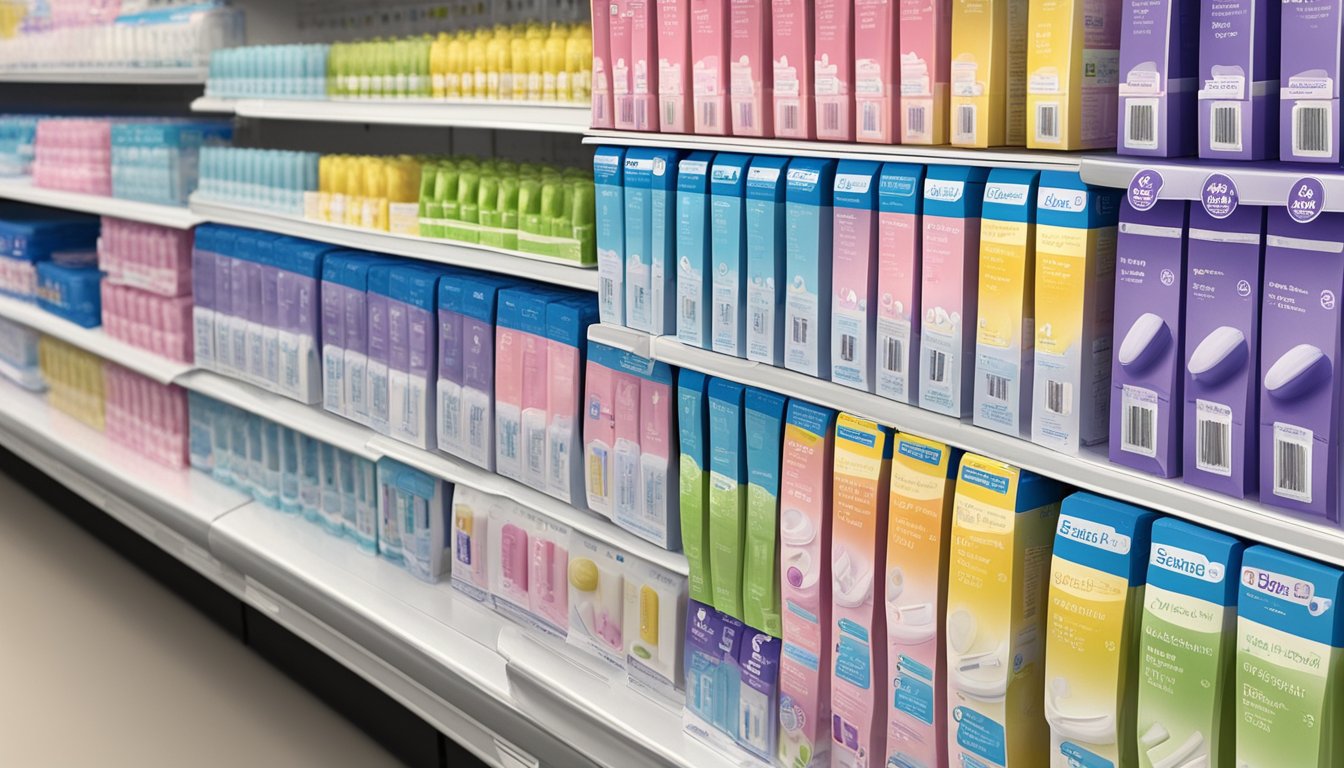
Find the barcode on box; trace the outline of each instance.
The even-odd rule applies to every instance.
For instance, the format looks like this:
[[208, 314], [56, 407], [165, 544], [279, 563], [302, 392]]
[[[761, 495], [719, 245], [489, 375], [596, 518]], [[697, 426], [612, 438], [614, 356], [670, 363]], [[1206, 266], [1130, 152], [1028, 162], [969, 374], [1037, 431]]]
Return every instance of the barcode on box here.
[[603, 305], [611, 305], [614, 300], [614, 284], [612, 280], [603, 278], [600, 282], [600, 289], [601, 293], [600, 300]]
[[876, 102], [864, 102], [861, 106], [860, 115], [861, 121], [860, 132], [866, 136], [876, 136], [880, 135], [880, 104]]
[[1198, 470], [1230, 477], [1232, 468], [1232, 410], [1221, 404], [1197, 400], [1196, 423], [1196, 466]]
[[1329, 157], [1332, 152], [1331, 131], [1332, 124], [1331, 107], [1329, 103], [1317, 103], [1305, 104], [1300, 103], [1293, 106], [1292, 121], [1293, 155], [1316, 157]]
[[933, 383], [940, 384], [946, 382], [947, 366], [947, 357], [946, 353], [936, 350], [930, 350], [928, 360], [928, 380]]
[[635, 124], [636, 103], [633, 100], [627, 99], [621, 99], [619, 106], [619, 121], [625, 124]]
[[1210, 146], [1213, 150], [1238, 152], [1242, 150], [1241, 123], [1241, 102], [1221, 102], [1214, 104], [1211, 108], [1210, 125]]
[[1294, 426], [1276, 423], [1274, 427], [1273, 468], [1274, 484], [1273, 493], [1277, 496], [1309, 504], [1312, 499], [1312, 449], [1313, 435], [1311, 431]]
[[675, 124], [676, 120], [676, 102], [669, 101], [663, 104], [662, 115], [661, 119], [664, 126], [670, 126]]
[[1156, 408], [1151, 405], [1142, 403], [1130, 403], [1123, 407], [1121, 444], [1122, 450], [1150, 457], [1155, 456], [1155, 434]]
[[753, 309], [751, 315], [751, 326], [753, 334], [761, 335], [766, 334], [766, 330], [768, 310], [758, 309]]
[[734, 316], [733, 307], [730, 303], [720, 302], [716, 304], [717, 320], [718, 324], [724, 328], [731, 327], [734, 323]]
[[648, 105], [646, 101], [640, 100], [635, 103], [635, 125], [640, 128], [645, 128], [649, 127], [648, 109]]
[[839, 109], [840, 105], [833, 103], [827, 103], [822, 105], [820, 116], [821, 120], [821, 130], [829, 132], [834, 132], [840, 130], [840, 113]]
[[809, 328], [810, 324], [808, 318], [796, 317], [793, 319], [791, 333], [793, 343], [798, 344], [807, 344], [809, 336]]
[[1036, 141], [1054, 143], [1059, 142], [1060, 138], [1058, 115], [1060, 105], [1056, 102], [1038, 103], [1036, 111]]
[[906, 112], [906, 120], [905, 127], [907, 135], [913, 137], [928, 137], [926, 124], [927, 108], [925, 105], [912, 105], [907, 107]]
[[840, 355], [843, 362], [850, 363], [854, 362], [856, 355], [856, 336], [849, 334], [841, 334]]
[[1131, 99], [1126, 102], [1124, 146], [1136, 149], [1156, 149], [1158, 145], [1156, 133], [1157, 99]]
[[1066, 415], [1072, 412], [1072, 383], [1055, 380], [1047, 380], [1046, 385], [1044, 406], [1048, 412], [1058, 415]]
[[681, 301], [681, 319], [693, 325], [698, 321], [699, 317], [698, 300], [692, 297], [683, 297]]
[[893, 373], [900, 374], [904, 372], [904, 352], [902, 339], [892, 337], [885, 340], [883, 347], [882, 366], [884, 370]]
[[1001, 401], [1006, 401], [1008, 396], [1008, 390], [1009, 382], [1006, 377], [993, 374], [985, 374], [985, 394], [991, 399]]
[[799, 105], [790, 103], [778, 104], [777, 115], [777, 120], [780, 126], [780, 130], [790, 132], [798, 130], [799, 124]]
[[754, 116], [754, 105], [750, 102], [741, 102], [738, 106], [738, 115], [739, 127], [743, 129], [754, 129], [755, 125]]
[[706, 100], [698, 102], [701, 124], [708, 129], [718, 129], [718, 121], [717, 102], [712, 100]]
[[956, 112], [955, 126], [956, 128], [954, 140], [960, 142], [974, 142], [976, 138], [977, 116], [975, 104], [958, 105]]

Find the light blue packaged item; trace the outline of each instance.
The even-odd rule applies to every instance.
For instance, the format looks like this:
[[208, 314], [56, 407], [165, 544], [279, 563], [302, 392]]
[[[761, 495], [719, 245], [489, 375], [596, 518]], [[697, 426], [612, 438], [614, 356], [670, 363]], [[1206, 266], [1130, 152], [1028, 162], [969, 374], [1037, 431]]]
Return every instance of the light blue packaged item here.
[[232, 472], [232, 452], [231, 447], [233, 423], [235, 419], [236, 408], [219, 402], [213, 414], [212, 447], [212, 458], [211, 477], [225, 487], [233, 485]]
[[[430, 583], [437, 582], [450, 562], [448, 533], [452, 486], [444, 481], [385, 457], [377, 462], [380, 515], [384, 533], [393, 526], [399, 539], [395, 548], [404, 566], [415, 576]], [[385, 556], [394, 551], [392, 547], [383, 548], [380, 537], [380, 552]]]
[[274, 509], [280, 509], [281, 461], [281, 426], [263, 417], [260, 421], [262, 455], [260, 464], [261, 478], [259, 489], [254, 492], [254, 497], [265, 505]]
[[280, 465], [279, 509], [288, 514], [298, 514], [302, 511], [301, 492], [301, 455], [300, 432], [281, 426], [279, 435]]
[[321, 495], [322, 489], [321, 466], [321, 443], [308, 435], [298, 435], [299, 455], [299, 491], [300, 511], [307, 522], [319, 524], [321, 517]]
[[719, 681], [719, 668], [723, 661], [723, 651], [720, 645], [723, 626], [720, 614], [713, 607], [697, 601], [693, 597], [688, 603], [684, 656], [687, 715], [701, 722], [687, 725], [692, 734], [699, 730], [708, 733], [709, 728], [725, 728], [717, 722], [721, 704], [716, 687]]
[[378, 541], [378, 503], [379, 497], [375, 462], [358, 456], [352, 456], [351, 461], [354, 479], [355, 513], [355, 524], [352, 535], [359, 547], [369, 553], [376, 554]]
[[223, 121], [177, 120], [152, 120], [114, 121], [110, 131], [112, 193], [114, 197], [164, 205], [183, 206], [196, 187], [200, 153], [202, 146], [227, 144], [232, 139], [232, 123]]
[[348, 452], [343, 450], [337, 452], [338, 472], [338, 489], [341, 505], [341, 518], [342, 534], [348, 537], [355, 538], [357, 530], [354, 456]]
[[623, 185], [624, 149], [602, 146], [594, 152], [594, 169], [596, 220], [596, 241], [599, 281], [599, 311], [602, 322], [623, 326], [626, 322], [624, 277], [625, 263], [625, 205]]
[[711, 336], [710, 315], [712, 279], [706, 279], [711, 276], [710, 213], [710, 167], [714, 160], [713, 152], [695, 152], [678, 162], [676, 220], [676, 334], [681, 343], [709, 349]]
[[192, 391], [188, 391], [189, 436], [188, 443], [189, 466], [207, 473], [211, 472], [213, 466], [214, 428], [216, 401]]
[[752, 161], [747, 174], [746, 189], [747, 301], [746, 358], [776, 366], [781, 365], [784, 357], [784, 315], [779, 309], [783, 302], [785, 278], [785, 253], [786, 171], [789, 162], [787, 158], [772, 156], [757, 156]]
[[797, 158], [790, 164], [787, 175], [786, 204], [786, 274], [784, 364], [788, 369], [825, 379], [830, 377], [830, 326], [832, 293], [833, 193], [836, 161], [829, 159]]
[[658, 335], [670, 333], [675, 324], [675, 303], [666, 299], [676, 291], [675, 272], [667, 268], [674, 254], [675, 212], [674, 195], [679, 150], [632, 148], [626, 152], [624, 164], [625, 254], [625, 324], [634, 329]]
[[245, 425], [246, 479], [245, 489], [254, 499], [265, 503], [264, 475], [266, 455], [264, 428], [267, 421], [258, 415], [247, 413]]
[[752, 156], [724, 153], [716, 156], [711, 169], [711, 240], [712, 288], [711, 349], [716, 352], [741, 357], [745, 356], [746, 348], [746, 257], [745, 192], [747, 172]]
[[743, 616], [742, 572], [746, 513], [746, 456], [743, 420], [744, 386], [724, 379], [711, 379], [708, 386], [709, 433], [710, 443], [709, 516], [709, 561], [714, 605], [722, 612], [739, 619]]
[[85, 328], [96, 327], [101, 324], [101, 272], [95, 267], [65, 266], [49, 260], [37, 263], [37, 303], [44, 310]]
[[319, 443], [318, 464], [320, 483], [319, 525], [328, 533], [339, 536], [344, 533], [344, 509], [341, 495], [340, 462], [339, 458], [340, 450], [326, 443]]
[[744, 397], [744, 428], [747, 472], [746, 511], [743, 563], [743, 618], [747, 624], [777, 638], [782, 636], [780, 605], [779, 518], [782, 443], [787, 398], [774, 392], [749, 388]]

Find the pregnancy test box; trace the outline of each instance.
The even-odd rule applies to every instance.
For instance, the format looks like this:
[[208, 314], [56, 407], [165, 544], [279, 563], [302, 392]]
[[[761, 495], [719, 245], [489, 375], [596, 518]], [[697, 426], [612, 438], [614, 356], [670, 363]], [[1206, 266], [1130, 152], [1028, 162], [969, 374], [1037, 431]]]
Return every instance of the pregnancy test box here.
[[775, 156], [755, 156], [747, 173], [745, 206], [747, 261], [747, 298], [746, 358], [780, 367], [784, 354], [784, 319], [779, 311], [784, 297], [786, 184], [787, 158]]
[[625, 0], [626, 11], [629, 16], [630, 53], [630, 90], [626, 108], [617, 110], [616, 129], [659, 132], [658, 100], [659, 96], [659, 70], [656, 51], [657, 21], [653, 0]]
[[1031, 148], [1073, 150], [1115, 147], [1116, 134], [1117, 92], [1121, 33], [1121, 2], [1117, 0], [1062, 0], [1034, 4], [1030, 16], [1030, 28], [1027, 39], [1027, 146]]
[[1207, 2], [1201, 4], [1198, 77], [1199, 83], [1199, 154], [1200, 158], [1250, 160], [1273, 158], [1279, 144], [1278, 93], [1280, 60], [1274, 42], [1280, 39], [1280, 0], [1232, 0], [1228, 2]]
[[676, 203], [676, 335], [682, 343], [709, 349], [711, 336], [710, 319], [710, 291], [712, 283], [710, 229], [710, 168], [715, 156], [711, 153], [695, 151], [678, 163]]
[[872, 391], [874, 374], [877, 269], [877, 224], [876, 217], [878, 162], [842, 160], [837, 167], [834, 191], [834, 214], [833, 285], [831, 327], [831, 381], [864, 391]]
[[599, 282], [599, 310], [602, 322], [618, 325], [625, 325], [625, 294], [624, 281], [625, 259], [625, 207], [623, 185], [624, 150], [619, 148], [601, 147], [594, 152], [594, 170], [596, 217], [596, 242]]
[[1118, 95], [1120, 108], [1117, 127], [1120, 138], [1116, 148], [1120, 154], [1165, 157], [1181, 157], [1196, 154], [1198, 45], [1200, 0], [1160, 0], [1156, 2], [1123, 2], [1122, 7]]
[[728, 119], [727, 114], [729, 87], [728, 77], [729, 35], [730, 30], [728, 0], [690, 0], [690, 49], [691, 53], [694, 130], [696, 134], [728, 135]]
[[852, 141], [854, 137], [853, 117], [854, 107], [853, 76], [853, 5], [851, 0], [815, 0], [814, 88], [816, 108], [816, 139], [830, 141]]
[[899, 402], [917, 404], [919, 360], [922, 228], [921, 218], [925, 168], [918, 165], [888, 163], [883, 165], [878, 182], [878, 254], [875, 393]]
[[592, 38], [593, 52], [591, 93], [592, 97], [592, 128], [614, 128], [614, 123], [611, 42], [610, 38], [612, 19], [619, 15], [619, 5], [615, 3], [594, 5], [592, 16]]
[[929, 2], [922, 0], [901, 0], [898, 38], [900, 42], [899, 83], [901, 125], [900, 144], [942, 145], [948, 143], [948, 112], [950, 89], [950, 63], [952, 0]]
[[778, 138], [811, 139], [815, 136], [812, 62], [814, 58], [814, 0], [771, 0], [772, 30], [774, 135]]
[[680, 153], [676, 150], [649, 148], [632, 148], [626, 154], [624, 179], [626, 230], [625, 282], [626, 326], [656, 335], [670, 334], [675, 326], [675, 248], [676, 214], [674, 201], [676, 174]]
[[746, 253], [745, 188], [751, 156], [725, 153], [716, 156], [711, 168], [710, 190], [712, 292], [711, 347], [713, 351], [740, 357], [745, 356], [746, 337]]
[[1003, 146], [1024, 146], [1026, 139], [1026, 44], [1028, 28], [1027, 0], [955, 0], [952, 7], [951, 32], [951, 144], [958, 146], [980, 147]]
[[656, 3], [656, 39], [658, 62], [658, 120], [661, 132], [669, 133], [690, 133], [692, 125], [690, 104], [691, 90], [690, 17], [691, 0], [662, 0]]
[[861, 142], [893, 144], [900, 136], [897, 90], [900, 80], [897, 69], [900, 47], [898, 41], [900, 0], [854, 0], [855, 107], [857, 114], [856, 139]]
[[1337, 164], [1340, 160], [1340, 93], [1341, 57], [1344, 52], [1344, 6], [1334, 2], [1293, 2], [1282, 2], [1281, 35], [1279, 131], [1280, 139], [1279, 158], [1283, 160]]
[[769, 137], [773, 135], [773, 70], [771, 21], [772, 17], [770, 0], [730, 0], [729, 76], [731, 131], [734, 136]]

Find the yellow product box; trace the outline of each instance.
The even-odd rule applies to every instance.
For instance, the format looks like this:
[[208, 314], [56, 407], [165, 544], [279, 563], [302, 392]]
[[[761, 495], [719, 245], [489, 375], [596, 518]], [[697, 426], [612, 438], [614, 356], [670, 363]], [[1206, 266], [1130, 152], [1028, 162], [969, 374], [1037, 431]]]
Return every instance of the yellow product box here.
[[1122, 0], [1036, 0], [1031, 7], [1029, 32], [1027, 36], [1027, 146], [1031, 148], [1071, 150], [1102, 148], [1113, 149], [1116, 143]]
[[1026, 93], [1028, 0], [952, 0], [951, 44], [951, 141], [953, 145], [971, 147], [1024, 146], [1026, 138]]

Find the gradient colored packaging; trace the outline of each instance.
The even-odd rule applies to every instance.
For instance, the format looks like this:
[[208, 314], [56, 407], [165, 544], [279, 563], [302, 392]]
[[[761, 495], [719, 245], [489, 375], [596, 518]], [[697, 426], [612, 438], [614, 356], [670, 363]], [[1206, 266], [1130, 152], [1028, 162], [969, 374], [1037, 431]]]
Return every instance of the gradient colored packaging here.
[[1027, 147], [1035, 148], [1076, 150], [1096, 148], [1112, 149], [1116, 146], [1117, 106], [1121, 34], [1121, 0], [1062, 0], [1058, 2], [1036, 4], [1030, 13], [1027, 55]]
[[1288, 45], [1281, 45], [1279, 127], [1281, 160], [1337, 164], [1340, 160], [1340, 89], [1341, 61], [1344, 54], [1344, 9], [1339, 3], [1322, 0], [1314, 2], [1292, 2], [1282, 2], [1281, 37]]
[[1192, 205], [1189, 213], [1185, 319], [1184, 324], [1184, 396], [1182, 470], [1184, 482], [1241, 498], [1256, 490], [1258, 480], [1259, 414], [1260, 305], [1264, 254], [1265, 208], [1243, 205], [1221, 220], [1208, 215], [1200, 205]]
[[742, 620], [742, 571], [746, 508], [746, 456], [742, 414], [745, 389], [742, 385], [721, 379], [711, 379], [707, 387], [709, 420], [709, 546], [708, 550], [714, 606], [724, 613]]
[[1186, 289], [1186, 230], [1189, 220], [1189, 204], [1184, 201], [1158, 201], [1146, 212], [1122, 204], [1118, 226], [1115, 311], [1116, 339], [1112, 361], [1109, 450], [1110, 461], [1166, 478], [1181, 475], [1181, 436], [1185, 353], [1184, 340]]
[[743, 568], [743, 602], [745, 623], [775, 637], [782, 637], [778, 564], [781, 454], [787, 399], [776, 393], [750, 388], [744, 397], [744, 428], [747, 476], [745, 542]]
[[853, 5], [851, 0], [814, 0], [814, 87], [816, 111], [816, 138], [825, 141], [853, 141], [855, 136], [853, 123], [854, 103], [853, 78]]
[[[464, 292], [461, 275], [449, 273], [440, 277], [437, 307], [438, 369], [435, 384], [437, 417], [435, 423], [436, 446], [442, 451], [459, 455], [464, 451], [465, 440], [462, 420], [463, 336], [464, 317], [462, 311]], [[370, 302], [370, 380], [374, 379], [375, 360], [373, 324], [375, 313], [371, 294]], [[374, 421], [378, 419], [378, 395], [374, 389]]]
[[773, 68], [771, 23], [772, 19], [770, 0], [730, 0], [729, 80], [731, 119], [730, 123], [733, 136], [773, 137]]
[[1031, 421], [1033, 442], [1067, 453], [1077, 453], [1080, 446], [1105, 441], [1108, 432], [1116, 234], [1119, 204], [1119, 191], [1086, 186], [1075, 172], [1043, 171], [1038, 196], [1035, 285], [1036, 350]]
[[1344, 571], [1268, 547], [1248, 547], [1242, 561], [1236, 641], [1237, 653], [1236, 687], [1240, 692], [1236, 705], [1236, 765], [1245, 767], [1282, 765], [1321, 768], [1339, 765], [1344, 752], [1344, 707], [1340, 700], [1340, 680], [1344, 673], [1344, 623], [1339, 606], [1344, 598]]
[[741, 677], [741, 708], [736, 739], [738, 745], [761, 760], [769, 761], [775, 756], [778, 736], [779, 674], [781, 643], [777, 638], [763, 632], [751, 630], [746, 635], [740, 649], [739, 666]]
[[462, 453], [457, 456], [493, 472], [495, 459], [494, 430], [496, 323], [499, 291], [516, 284], [511, 278], [483, 275], [474, 275], [461, 278], [463, 294], [463, 382], [461, 419], [465, 439]]
[[672, 493], [679, 493], [678, 463], [673, 442], [676, 438], [674, 412], [677, 406], [673, 399], [673, 372], [666, 363], [653, 363], [640, 381], [641, 453], [639, 465], [642, 491], [639, 515], [631, 519], [616, 518], [617, 523], [659, 546], [672, 551], [681, 550], [681, 534], [678, 505], [670, 498]]
[[682, 343], [709, 349], [711, 336], [710, 315], [712, 278], [706, 279], [707, 273], [711, 273], [710, 212], [710, 169], [715, 155], [707, 152], [695, 152], [678, 162], [676, 208], [676, 335]]
[[569, 540], [568, 585], [569, 616], [567, 642], [618, 668], [624, 669], [625, 661], [623, 627], [624, 595], [624, 553], [602, 542], [573, 530]]
[[1026, 141], [1026, 86], [1028, 19], [1028, 0], [953, 0], [951, 22], [951, 128], [951, 145], [972, 147], [1023, 146]]
[[1120, 111], [1117, 119], [1119, 136], [1117, 150], [1120, 154], [1165, 157], [1181, 157], [1195, 154], [1198, 146], [1196, 131], [1198, 100], [1197, 80], [1199, 47], [1198, 43], [1200, 3], [1196, 0], [1162, 0], [1151, 3], [1123, 2], [1122, 7], [1118, 95]]
[[[555, 293], [526, 286], [503, 289], [498, 295], [495, 365], [495, 464], [497, 474], [524, 483], [524, 456], [528, 449], [524, 433], [524, 409], [531, 409], [529, 434], [534, 437], [544, 432], [547, 387], [544, 369], [546, 360], [544, 337], [547, 302], [557, 297]], [[543, 461], [534, 461], [534, 481], [539, 489], [544, 489]]]
[[632, 131], [635, 125], [634, 112], [635, 103], [633, 92], [634, 68], [633, 64], [634, 50], [633, 32], [635, 5], [644, 10], [644, 0], [614, 0], [610, 5], [612, 13], [610, 20], [610, 56], [613, 90], [614, 128]]
[[891, 464], [892, 431], [875, 423], [842, 413], [837, 419], [835, 435], [832, 516], [831, 577], [832, 636], [836, 655], [831, 672], [832, 700], [832, 765], [865, 765], [868, 757], [881, 754], [884, 748], [886, 709], [883, 699], [887, 688], [886, 654], [879, 644], [885, 636], [885, 579], [878, 579], [887, 533], [888, 484]]
[[925, 170], [923, 166], [886, 163], [882, 168], [878, 185], [878, 252], [876, 340], [877, 360], [874, 392], [892, 400], [914, 404], [918, 402], [918, 388], [921, 275], [923, 185]]
[[618, 109], [616, 120], [616, 129], [659, 132], [659, 119], [660, 69], [656, 51], [658, 24], [653, 0], [625, 0], [626, 11], [629, 16], [629, 29], [631, 41], [630, 78], [631, 83], [627, 109]]
[[[336, 252], [324, 261], [320, 291], [322, 310], [321, 326], [322, 340], [321, 352], [323, 375], [323, 408], [340, 416], [344, 412], [342, 399], [344, 372], [343, 348], [345, 343], [344, 318], [344, 302], [346, 290], [339, 280], [351, 255], [344, 252]], [[223, 332], [217, 335], [217, 354], [222, 353], [226, 356], [219, 358], [221, 362], [221, 372], [232, 373], [232, 346], [227, 322], [217, 322], [217, 329]], [[217, 265], [235, 260], [225, 257], [216, 260]], [[222, 306], [219, 313], [228, 316], [229, 310]]]
[[1278, 145], [1280, 58], [1275, 52], [1275, 42], [1280, 40], [1280, 0], [1233, 0], [1229, 2], [1201, 3], [1198, 80], [1199, 89], [1199, 158], [1257, 160], [1274, 157]]
[[690, 104], [691, 92], [691, 75], [690, 24], [691, 0], [656, 0], [658, 74], [658, 118], [661, 131], [669, 133], [690, 133], [692, 125]]
[[193, 358], [198, 366], [209, 370], [216, 369], [215, 351], [216, 295], [215, 267], [216, 252], [219, 248], [221, 228], [209, 224], [196, 229], [191, 256], [193, 308]]
[[602, 322], [618, 325], [625, 325], [625, 294], [624, 281], [625, 259], [625, 208], [623, 184], [624, 150], [619, 148], [601, 147], [594, 152], [594, 172], [597, 228], [596, 239], [599, 279], [599, 309]]
[[1244, 545], [1236, 539], [1174, 518], [1161, 518], [1153, 524], [1138, 657], [1137, 720], [1138, 765], [1143, 768], [1197, 764], [1220, 766], [1229, 764], [1235, 730], [1232, 693], [1238, 582]]
[[785, 228], [786, 252], [785, 262], [786, 274], [784, 364], [788, 369], [822, 378], [830, 378], [830, 329], [833, 233], [833, 193], [836, 161], [829, 159], [795, 158], [790, 164], [787, 176]]
[[815, 137], [812, 61], [814, 57], [814, 0], [771, 0], [772, 31], [774, 136], [778, 138], [811, 139]]
[[985, 188], [980, 240], [978, 289], [973, 424], [1009, 435], [1025, 437], [1030, 433], [1034, 334], [1034, 307], [1035, 229], [1038, 171], [998, 168], [990, 171]]
[[[548, 384], [545, 438], [545, 492], [577, 508], [583, 508], [585, 461], [575, 458], [582, 455], [581, 426], [583, 393], [581, 389], [585, 345], [589, 326], [598, 321], [595, 303], [590, 297], [584, 296], [550, 303], [547, 308], [547, 369]], [[669, 409], [671, 397], [665, 397]]]
[[1324, 213], [1306, 225], [1294, 221], [1286, 208], [1271, 208], [1268, 214], [1260, 343], [1260, 500], [1264, 503], [1338, 522], [1340, 518], [1341, 405], [1341, 308], [1337, 297], [1344, 295], [1344, 214]]
[[727, 115], [729, 87], [729, 35], [730, 29], [728, 0], [690, 0], [690, 48], [692, 64], [692, 85], [694, 117], [694, 130], [696, 134], [728, 135], [728, 119]]
[[[399, 268], [391, 274], [388, 306], [389, 328], [389, 433], [391, 437], [423, 449], [434, 449], [437, 418], [434, 378], [436, 373], [437, 325], [435, 314], [437, 283], [441, 271], [434, 269], [413, 269]], [[404, 312], [406, 328], [404, 366], [394, 331], [399, 327], [398, 312]]]
[[711, 169], [711, 229], [712, 297], [713, 305], [711, 350], [742, 358], [746, 347], [746, 248], [745, 195], [747, 172], [752, 156], [725, 153], [717, 155]]
[[342, 415], [366, 426], [370, 424], [369, 409], [370, 401], [367, 390], [368, 339], [367, 282], [368, 269], [374, 264], [371, 260], [361, 256], [347, 262], [340, 281], [346, 287], [344, 298], [344, 314], [345, 342], [343, 350], [344, 372], [342, 378]]
[[[736, 712], [727, 712], [729, 705], [737, 706], [728, 694], [724, 672], [725, 662], [725, 648], [735, 646], [736, 635], [726, 636], [724, 616], [711, 606], [691, 598], [688, 603], [685, 639], [685, 680], [686, 696], [684, 718], [684, 731], [728, 753], [722, 736], [736, 719]], [[740, 626], [740, 621], [733, 628]]]
[[933, 166], [927, 172], [923, 189], [920, 358], [918, 377], [918, 404], [924, 409], [958, 417], [968, 416], [972, 405], [974, 336], [969, 330], [977, 327], [975, 295], [978, 283], [979, 247], [984, 185], [988, 175], [986, 169], [973, 167]]
[[630, 556], [625, 562], [624, 585], [625, 595], [623, 635], [626, 643], [626, 665], [629, 673], [628, 682], [632, 688], [670, 707], [680, 708], [683, 703], [683, 674], [684, 636], [681, 630], [686, 621], [686, 579], [679, 574]]
[[942, 444], [903, 433], [895, 437], [890, 488], [888, 534], [886, 545], [886, 616], [887, 668], [893, 682], [887, 701], [886, 765], [932, 768], [946, 764], [946, 664], [944, 642], [940, 630], [946, 606], [948, 543], [957, 466], [962, 452]]
[[1137, 761], [1134, 700], [1139, 682], [1137, 656], [1152, 525], [1158, 514], [1131, 505], [1079, 491], [1063, 501], [1055, 537], [1050, 579], [1046, 665], [1045, 714], [1051, 730], [1050, 765], [1055, 768], [1069, 768], [1081, 764], [1134, 765]]
[[1064, 487], [1054, 481], [968, 452], [961, 458], [950, 538], [947, 607], [945, 623], [948, 678], [948, 764], [997, 766], [1001, 768], [1038, 768], [1050, 738], [1042, 708], [1045, 694], [1044, 672], [1050, 555]]
[[688, 561], [689, 573], [689, 591], [692, 599], [705, 603], [713, 603], [712, 583], [709, 559], [709, 484], [710, 480], [708, 400], [707, 389], [709, 378], [698, 372], [680, 368], [677, 372], [677, 418], [680, 454], [679, 495], [682, 547]]
[[948, 144], [949, 95], [952, 0], [900, 0], [899, 37], [901, 44], [899, 83], [901, 122], [900, 144]]
[[321, 311], [319, 295], [319, 281], [325, 256], [335, 250], [329, 245], [298, 241], [290, 253], [289, 268], [280, 272], [277, 285], [280, 325], [280, 393], [304, 403], [315, 404], [321, 401], [320, 327]]
[[592, 22], [592, 40], [593, 50], [591, 95], [592, 99], [592, 128], [614, 128], [614, 122], [611, 41], [610, 37], [612, 18], [619, 15], [618, 3], [600, 4], [593, 5]]
[[777, 311], [784, 301], [785, 261], [786, 170], [789, 163], [787, 158], [771, 156], [756, 156], [747, 172], [745, 209], [747, 258], [747, 310], [749, 317], [746, 327], [746, 358], [779, 367], [784, 357], [784, 319]]
[[624, 174], [626, 251], [625, 258], [625, 289], [626, 323], [629, 327], [656, 335], [671, 334], [676, 322], [676, 271], [672, 267], [675, 260], [676, 212], [673, 197], [677, 180], [676, 171], [680, 153], [676, 150], [633, 148], [626, 153]]
[[900, 75], [897, 69], [900, 49], [899, 36], [899, 0], [854, 0], [854, 86], [857, 121], [855, 134], [857, 141], [887, 144], [895, 143], [901, 136], [898, 93]]
[[[214, 370], [226, 374], [232, 372], [232, 352], [230, 340], [229, 326], [232, 313], [232, 275], [234, 259], [229, 255], [234, 249], [232, 243], [235, 237], [235, 230], [227, 227], [216, 232], [218, 250], [213, 261], [214, 268], [213, 283], [215, 287], [214, 308]], [[326, 310], [327, 298], [323, 295], [323, 310]], [[321, 279], [326, 280], [325, 263]], [[323, 339], [326, 339], [326, 328], [323, 324]], [[325, 371], [325, 355], [322, 356]]]
[[832, 253], [831, 380], [862, 391], [873, 391], [875, 374], [877, 271], [877, 209], [879, 164], [871, 161], [842, 160], [837, 167], [834, 189], [834, 245]]
[[778, 757], [780, 764], [797, 768], [829, 766], [831, 594], [830, 562], [832, 469], [836, 412], [796, 400], [789, 401], [781, 457], [780, 480], [780, 580], [783, 642], [780, 675], [780, 731]]
[[[369, 360], [366, 377], [370, 400], [370, 427], [380, 434], [390, 434], [389, 340], [388, 297], [390, 293], [390, 273], [395, 268], [390, 265], [379, 265], [370, 268], [366, 303], [367, 311]], [[439, 387], [444, 394], [443, 399], [452, 398], [454, 394], [450, 380]]]

